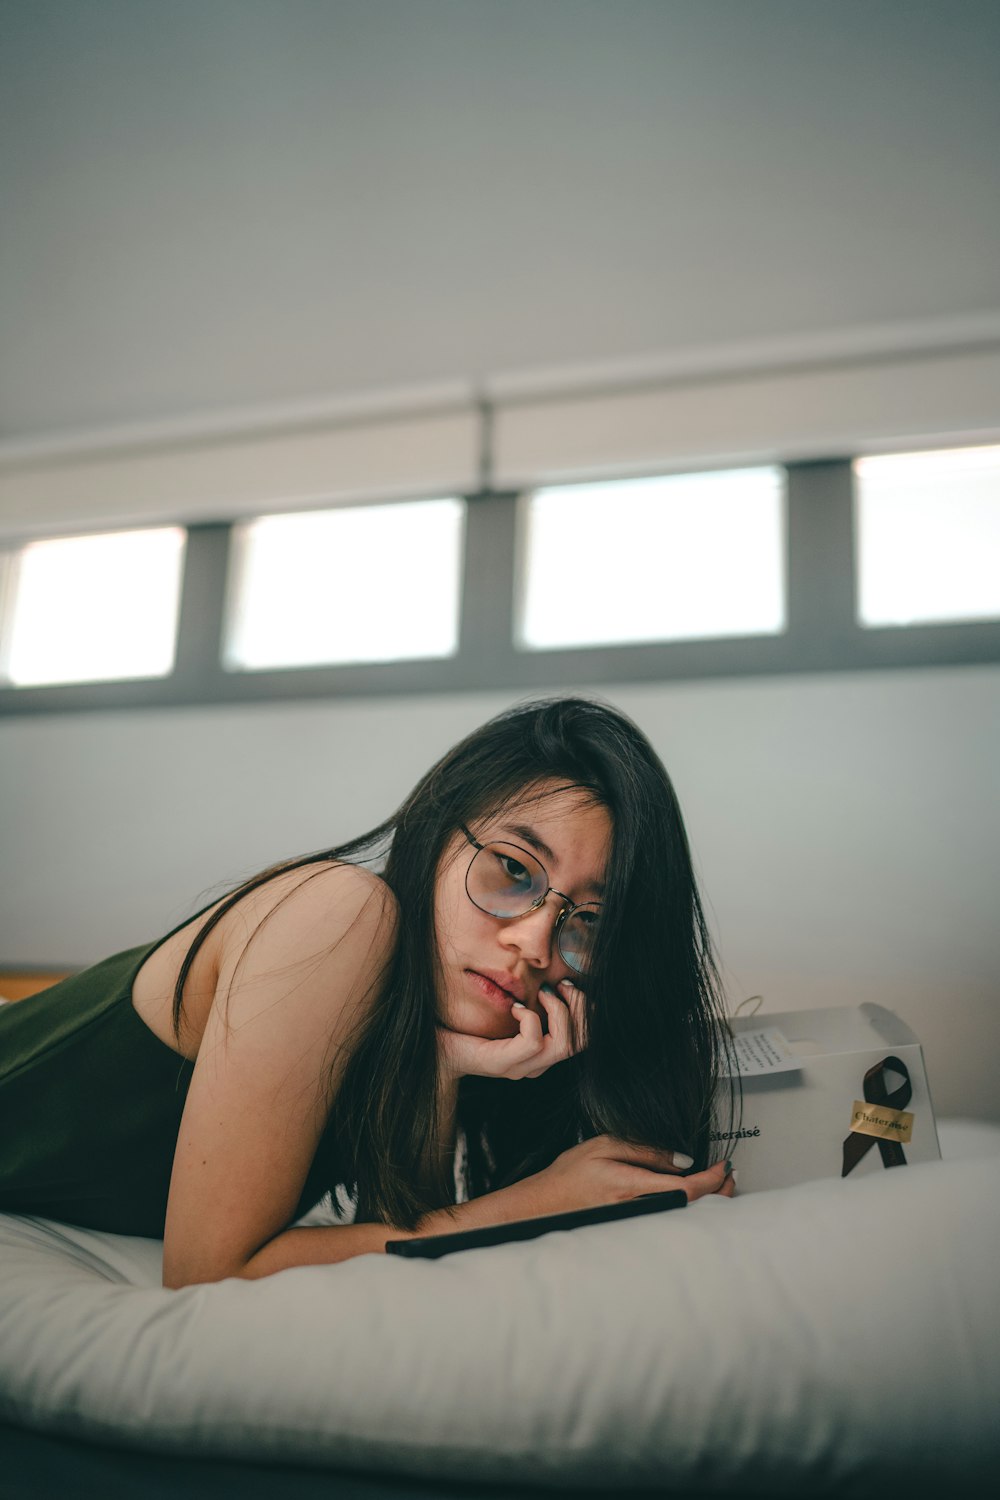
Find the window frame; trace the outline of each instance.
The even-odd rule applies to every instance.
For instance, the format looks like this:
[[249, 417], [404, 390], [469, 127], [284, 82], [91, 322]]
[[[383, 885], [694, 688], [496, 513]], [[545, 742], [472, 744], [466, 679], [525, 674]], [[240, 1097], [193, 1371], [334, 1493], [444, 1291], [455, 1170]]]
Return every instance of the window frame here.
[[[722, 678], [984, 664], [1000, 662], [1000, 622], [981, 621], [865, 628], [856, 614], [853, 455], [782, 463], [787, 475], [787, 627], [784, 634], [525, 651], [514, 644], [514, 601], [517, 582], [516, 511], [522, 489], [464, 494], [467, 505], [458, 649], [454, 657], [431, 660], [235, 671], [221, 664], [231, 522], [187, 524], [175, 667], [168, 678], [25, 687], [0, 686], [0, 718], [40, 714], [478, 691], [531, 691]], [[35, 538], [4, 544], [5, 553]]]

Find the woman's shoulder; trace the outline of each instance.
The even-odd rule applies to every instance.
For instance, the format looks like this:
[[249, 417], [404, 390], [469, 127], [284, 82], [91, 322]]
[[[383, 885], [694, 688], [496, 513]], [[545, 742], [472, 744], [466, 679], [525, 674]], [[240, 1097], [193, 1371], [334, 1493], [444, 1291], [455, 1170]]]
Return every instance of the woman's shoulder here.
[[[220, 993], [239, 1008], [241, 980], [258, 992], [290, 980], [298, 995], [305, 996], [313, 979], [341, 988], [376, 984], [393, 951], [397, 924], [396, 903], [391, 891], [377, 875], [362, 868], [325, 860], [281, 871], [255, 888], [242, 892], [228, 909], [222, 910], [231, 897], [223, 897], [157, 945], [132, 980], [132, 1005], [142, 1020], [164, 1043], [190, 1058], [196, 1057], [216, 998]], [[176, 986], [193, 947], [207, 926], [185, 978], [179, 1033], [175, 1029], [173, 1011]]]
[[249, 891], [221, 918], [219, 944], [222, 963], [244, 954], [250, 942], [259, 942], [268, 948], [271, 960], [302, 959], [325, 952], [347, 940], [352, 948], [371, 948], [376, 959], [383, 959], [394, 944], [398, 921], [396, 897], [379, 875], [360, 866], [325, 859], [279, 871], [261, 885]]

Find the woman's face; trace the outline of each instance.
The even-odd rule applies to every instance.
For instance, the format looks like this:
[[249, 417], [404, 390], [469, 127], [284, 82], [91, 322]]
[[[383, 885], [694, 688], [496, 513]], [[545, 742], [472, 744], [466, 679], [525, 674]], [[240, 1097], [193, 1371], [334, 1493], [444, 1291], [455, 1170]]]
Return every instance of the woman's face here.
[[[464, 882], [475, 851], [458, 829], [439, 863], [435, 895], [435, 928], [438, 956], [438, 1020], [451, 1030], [491, 1039], [517, 1035], [519, 1027], [510, 1010], [516, 998], [540, 1015], [545, 1029], [547, 1017], [538, 993], [542, 984], [577, 978], [556, 947], [556, 923], [564, 903], [553, 891], [538, 908], [520, 917], [501, 919], [479, 909], [469, 898]], [[528, 850], [545, 866], [551, 886], [575, 903], [601, 900], [612, 834], [609, 811], [582, 789], [549, 780], [534, 787], [500, 813], [469, 823], [469, 831], [480, 844], [498, 840]]]

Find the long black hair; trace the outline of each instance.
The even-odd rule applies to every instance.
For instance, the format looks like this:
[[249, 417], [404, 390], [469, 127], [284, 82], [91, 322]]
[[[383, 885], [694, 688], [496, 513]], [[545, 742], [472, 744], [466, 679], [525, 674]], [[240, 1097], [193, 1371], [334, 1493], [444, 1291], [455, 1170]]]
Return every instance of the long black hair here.
[[174, 991], [174, 1024], [179, 1026], [185, 977], [207, 933], [239, 897], [287, 870], [334, 861], [383, 864], [382, 876], [399, 904], [398, 937], [386, 976], [348, 1046], [349, 1056], [337, 1090], [328, 1097], [329, 1115], [320, 1149], [333, 1188], [342, 1183], [357, 1199], [357, 1218], [412, 1229], [425, 1212], [455, 1200], [451, 1172], [444, 1169], [437, 1083], [435, 881], [444, 850], [460, 827], [494, 815], [546, 781], [578, 787], [607, 808], [613, 828], [599, 934], [586, 984], [587, 1048], [533, 1080], [462, 1078], [457, 1113], [467, 1141], [466, 1188], [473, 1197], [541, 1170], [565, 1149], [598, 1133], [687, 1153], [706, 1166], [727, 1046], [722, 993], [678, 803], [667, 772], [645, 735], [622, 712], [595, 700], [565, 697], [530, 702], [505, 711], [466, 737], [426, 773], [393, 817], [356, 840], [276, 865], [240, 885], [216, 911], [189, 948]]

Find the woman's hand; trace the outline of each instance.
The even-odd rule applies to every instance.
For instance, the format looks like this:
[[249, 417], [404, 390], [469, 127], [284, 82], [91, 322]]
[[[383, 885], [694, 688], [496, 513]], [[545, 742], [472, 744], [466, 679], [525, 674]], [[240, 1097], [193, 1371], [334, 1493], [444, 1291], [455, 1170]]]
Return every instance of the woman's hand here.
[[691, 1159], [668, 1151], [626, 1143], [609, 1135], [601, 1135], [563, 1151], [547, 1168], [525, 1180], [522, 1185], [529, 1193], [533, 1206], [526, 1211], [535, 1214], [552, 1214], [631, 1200], [650, 1193], [675, 1190], [685, 1191], [689, 1201], [711, 1193], [732, 1198], [736, 1189], [728, 1161], [720, 1161], [704, 1171], [680, 1177], [676, 1172]]
[[568, 1149], [542, 1171], [453, 1207], [431, 1211], [420, 1220], [415, 1237], [423, 1237], [628, 1201], [650, 1193], [681, 1190], [691, 1200], [711, 1194], [731, 1199], [736, 1186], [727, 1161], [718, 1162], [707, 1170], [687, 1176], [676, 1175], [691, 1160], [677, 1153], [633, 1145], [605, 1134]]
[[452, 1078], [474, 1075], [511, 1079], [536, 1078], [553, 1065], [574, 1055], [586, 1045], [585, 998], [582, 991], [566, 978], [554, 989], [546, 985], [539, 990], [539, 998], [546, 1012], [547, 1032], [543, 1032], [542, 1020], [537, 1011], [516, 1003], [511, 1011], [519, 1027], [517, 1036], [497, 1039], [483, 1038], [438, 1027], [439, 1059], [445, 1073]]

